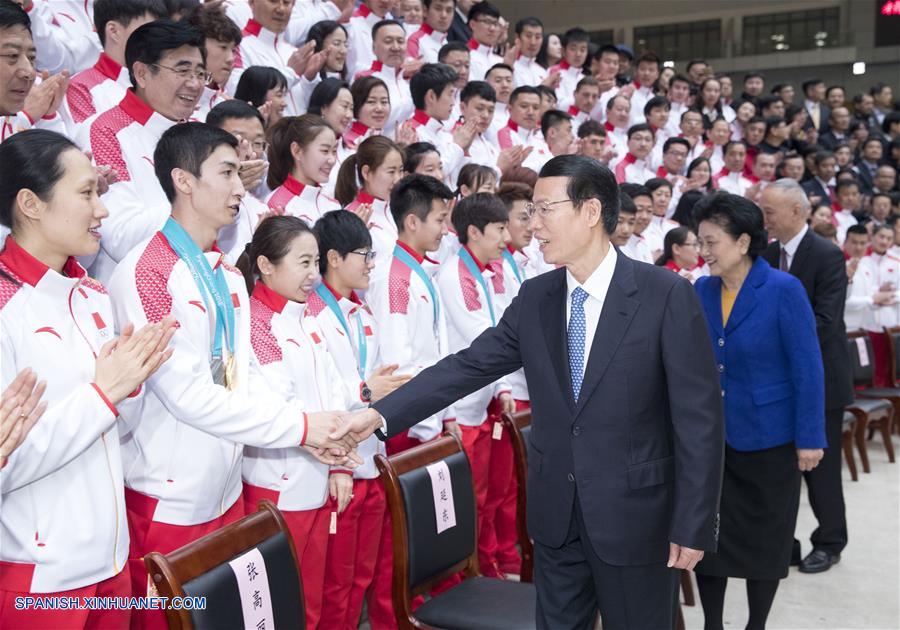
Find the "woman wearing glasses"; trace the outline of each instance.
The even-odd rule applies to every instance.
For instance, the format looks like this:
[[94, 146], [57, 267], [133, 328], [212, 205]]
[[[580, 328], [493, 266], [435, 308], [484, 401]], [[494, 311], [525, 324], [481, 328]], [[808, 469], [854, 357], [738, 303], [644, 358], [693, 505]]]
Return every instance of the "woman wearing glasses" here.
[[[308, 412], [364, 406], [357, 391], [352, 395], [344, 384], [331, 356], [327, 353], [324, 335], [315, 318], [309, 316], [307, 301], [313, 294], [319, 279], [319, 251], [316, 237], [304, 221], [294, 216], [273, 216], [265, 219], [258, 225], [247, 251], [238, 261], [250, 291], [251, 345], [261, 374], [272, 391], [287, 401], [302, 401]], [[316, 628], [321, 613], [331, 510], [321, 510], [327, 499], [330, 468], [300, 446], [280, 449], [245, 447], [243, 465], [243, 498], [247, 513], [256, 512], [259, 501], [269, 499], [281, 510], [292, 534], [301, 570], [308, 629]]]
[[[357, 293], [367, 291], [376, 256], [372, 248], [372, 239], [364, 222], [350, 212], [334, 211], [325, 214], [316, 224], [315, 231], [319, 241], [319, 267], [323, 280], [307, 303], [306, 314], [315, 318], [324, 335], [325, 344], [349, 390], [358, 395], [361, 405], [380, 399], [407, 381], [411, 377], [393, 374], [398, 365], [381, 365], [377, 325], [370, 309]], [[330, 502], [321, 509], [337, 513], [336, 532], [329, 536], [321, 628], [355, 628], [362, 609], [364, 595], [373, 581], [384, 519], [385, 499], [374, 462], [374, 454], [385, 452], [383, 443], [373, 435], [359, 446], [359, 454], [365, 462], [352, 472], [345, 470], [332, 469], [329, 481]], [[386, 562], [391, 563], [390, 555], [387, 549]]]
[[402, 148], [385, 136], [373, 136], [360, 143], [356, 153], [350, 156], [341, 166], [334, 194], [344, 207], [360, 216], [368, 224], [374, 249], [382, 260], [389, 259], [395, 245], [398, 233], [388, 202], [393, 187], [404, 175], [404, 153]]

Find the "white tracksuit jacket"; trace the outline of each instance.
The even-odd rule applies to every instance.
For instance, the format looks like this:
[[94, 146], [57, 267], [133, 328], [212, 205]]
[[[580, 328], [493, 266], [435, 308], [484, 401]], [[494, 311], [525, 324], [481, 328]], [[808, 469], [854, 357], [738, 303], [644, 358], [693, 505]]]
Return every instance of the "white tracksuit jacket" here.
[[270, 209], [283, 208], [286, 214], [301, 218], [311, 227], [324, 213], [341, 208], [340, 203], [336, 200], [326, 195], [321, 187], [302, 184], [291, 175], [288, 176], [284, 183], [274, 190], [265, 201]]

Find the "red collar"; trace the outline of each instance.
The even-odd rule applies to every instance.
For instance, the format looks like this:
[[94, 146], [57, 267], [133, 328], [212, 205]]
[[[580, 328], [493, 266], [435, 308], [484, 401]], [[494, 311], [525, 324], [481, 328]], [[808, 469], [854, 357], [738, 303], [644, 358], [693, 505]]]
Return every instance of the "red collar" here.
[[628, 151], [622, 161], [625, 164], [631, 164], [636, 163], [637, 159], [634, 155], [629, 152]]
[[396, 244], [412, 256], [417, 263], [421, 264], [426, 260], [433, 263], [438, 264], [433, 260], [420, 254], [413, 249], [407, 244], [400, 240], [396, 240]]
[[[16, 242], [10, 235], [6, 240], [4, 249], [0, 254], [0, 261], [17, 276], [31, 286], [36, 286], [48, 271], [49, 267], [31, 255]], [[63, 270], [65, 275], [71, 278], [82, 278], [87, 274], [74, 257], [69, 257], [66, 262]]]
[[479, 42], [478, 42], [474, 38], [474, 37], [469, 39], [467, 43], [469, 50], [477, 50], [480, 46]]
[[512, 131], [517, 132], [518, 132], [519, 128], [518, 124], [516, 123], [511, 119], [510, 119], [507, 124], [507, 125]]
[[129, 88], [119, 105], [122, 110], [142, 126], [146, 124], [155, 112], [148, 104], [143, 101]]
[[660, 166], [657, 171], [656, 176], [660, 178], [667, 178], [668, 174], [667, 170], [664, 166]]
[[643, 87], [642, 86], [637, 80], [634, 80], [633, 83], [634, 87], [638, 90], [639, 90]]
[[373, 62], [371, 69], [372, 72], [378, 72], [382, 71], [383, 67], [383, 62], [380, 61], [376, 59]]
[[564, 71], [569, 69], [571, 67], [567, 60], [563, 59], [560, 63], [559, 66], [560, 70]]
[[467, 245], [463, 245], [463, 249], [465, 249], [470, 255], [476, 264], [480, 272], [484, 272], [487, 267], [486, 267], [470, 249]]
[[258, 280], [255, 285], [251, 297], [255, 298], [277, 313], [281, 313], [289, 300], [282, 296], [264, 284], [262, 281]]
[[615, 128], [609, 121], [605, 121], [607, 122], [604, 122], [604, 126], [605, 130], [609, 133], [611, 133], [615, 132]]
[[358, 121], [354, 120], [349, 128], [348, 132], [353, 134], [357, 134], [360, 136], [364, 135], [368, 132], [369, 128], [368, 126]]
[[572, 117], [578, 116], [581, 111], [576, 105], [572, 105], [568, 108], [568, 112]]
[[291, 174], [289, 174], [283, 183], [282, 186], [296, 196], [301, 195], [307, 186], [299, 181]]
[[371, 9], [365, 4], [360, 4], [358, 8], [354, 11], [353, 16], [366, 18], [372, 13]]
[[102, 74], [112, 80], [117, 80], [123, 67], [110, 57], [104, 52], [101, 52], [99, 58], [94, 67]]
[[[331, 293], [334, 297], [338, 304], [344, 297], [340, 294], [332, 287], [323, 278], [322, 283]], [[348, 299], [352, 302], [359, 305], [363, 304], [355, 292], [351, 290], [350, 295]]]
[[416, 109], [412, 119], [421, 125], [427, 125], [432, 117], [422, 110]]
[[[375, 202], [376, 198], [363, 190], [359, 190], [355, 200], [362, 204], [371, 204]], [[379, 197], [377, 200], [382, 201]]]
[[681, 268], [675, 263], [674, 259], [670, 259], [664, 266], [669, 269], [676, 272], [680, 272]]
[[243, 32], [246, 35], [259, 36], [262, 29], [262, 25], [258, 22], [251, 18], [244, 27]]
[[428, 35], [432, 34], [434, 31], [433, 27], [432, 27], [426, 23], [423, 22], [421, 25], [419, 30]]
[[514, 254], [519, 250], [517, 250], [510, 244], [508, 244], [507, 246], [507, 250], [510, 254]]

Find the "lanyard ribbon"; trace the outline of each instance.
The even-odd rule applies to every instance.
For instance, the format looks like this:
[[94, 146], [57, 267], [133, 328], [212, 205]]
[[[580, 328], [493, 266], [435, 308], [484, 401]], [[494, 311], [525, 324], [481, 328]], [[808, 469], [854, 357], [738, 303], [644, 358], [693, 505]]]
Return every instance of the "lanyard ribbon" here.
[[212, 357], [222, 359], [222, 354], [223, 339], [230, 355], [234, 350], [235, 320], [234, 306], [229, 298], [230, 292], [225, 277], [223, 268], [220, 264], [215, 271], [211, 268], [205, 254], [182, 227], [170, 217], [163, 228], [162, 233], [181, 260], [185, 263], [201, 293], [208, 312], [211, 298], [216, 317]]
[[508, 249], [504, 249], [502, 254], [505, 260], [507, 261], [511, 268], [520, 285], [522, 284], [523, 280], [520, 274], [520, 271], [516, 262], [513, 256]]
[[[353, 347], [352, 339], [349, 327], [345, 317], [337, 301], [332, 293], [323, 283], [316, 288], [316, 292], [326, 305], [331, 310], [338, 320], [345, 332], [349, 343]], [[358, 345], [358, 373], [361, 380], [365, 380], [365, 370], [367, 358], [367, 341], [363, 325], [361, 319], [361, 314], [356, 317]]]
[[459, 251], [460, 258], [464, 263], [470, 273], [480, 285], [486, 297], [487, 303], [492, 325], [495, 326], [496, 322], [490, 293], [485, 279], [468, 250], [463, 246]]
[[440, 312], [440, 304], [438, 300], [436, 290], [430, 277], [416, 260], [404, 249], [398, 245], [396, 245], [393, 253], [394, 257], [398, 259], [411, 270], [418, 275], [425, 285], [431, 297], [434, 311], [434, 327], [437, 331]]

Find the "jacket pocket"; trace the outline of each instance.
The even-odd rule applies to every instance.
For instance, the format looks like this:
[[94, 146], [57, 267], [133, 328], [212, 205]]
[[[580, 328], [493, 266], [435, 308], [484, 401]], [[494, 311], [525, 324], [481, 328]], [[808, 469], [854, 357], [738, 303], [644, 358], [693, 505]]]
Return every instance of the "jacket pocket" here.
[[661, 459], [654, 460], [633, 466], [627, 469], [628, 484], [630, 489], [635, 490], [662, 484], [673, 480], [674, 476], [674, 456], [669, 456]]
[[752, 390], [752, 396], [753, 400], [756, 405], [764, 405], [769, 404], [786, 399], [793, 395], [793, 387], [791, 382], [783, 382], [769, 385], [761, 386]]

